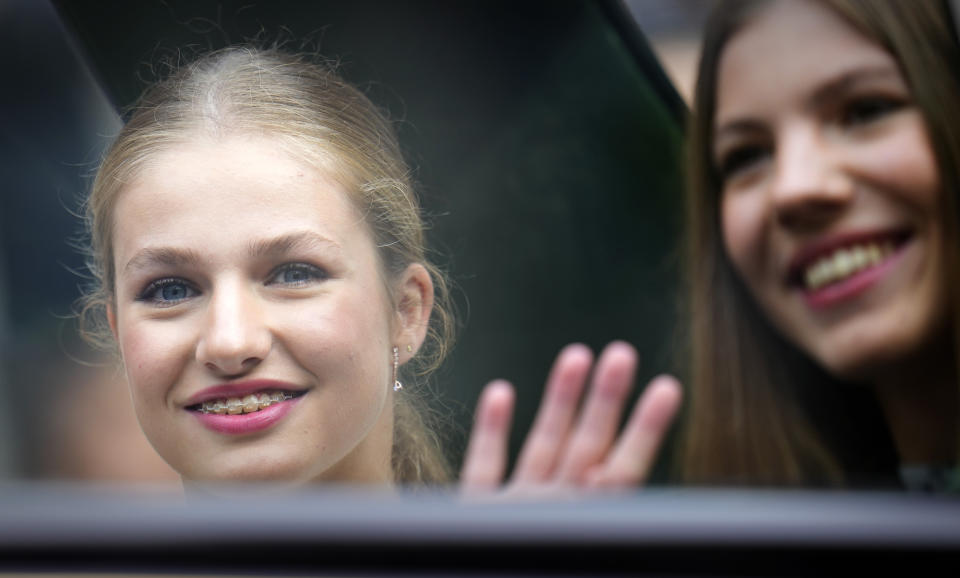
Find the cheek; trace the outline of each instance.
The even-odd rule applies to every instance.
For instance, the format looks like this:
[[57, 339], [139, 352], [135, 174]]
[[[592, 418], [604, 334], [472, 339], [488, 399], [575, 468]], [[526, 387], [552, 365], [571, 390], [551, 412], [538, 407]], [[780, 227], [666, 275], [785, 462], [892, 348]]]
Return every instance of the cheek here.
[[912, 201], [925, 210], [930, 211], [936, 211], [939, 205], [941, 185], [935, 159], [932, 151], [926, 141], [916, 142], [902, 150], [902, 171], [891, 171], [890, 177], [900, 179], [900, 188]]
[[765, 204], [761, 195], [749, 192], [737, 191], [739, 192], [724, 194], [721, 203], [721, 230], [724, 246], [729, 257], [740, 274], [746, 277], [748, 284], [752, 281], [750, 275], [759, 271], [763, 261], [764, 249], [768, 241], [765, 237], [766, 226]]
[[184, 337], [183, 328], [172, 324], [130, 323], [120, 325], [118, 335], [119, 347], [133, 398], [137, 404], [141, 399], [162, 397], [180, 373], [189, 357], [189, 348]]
[[334, 374], [353, 375], [360, 379], [376, 379], [383, 372], [389, 358], [389, 327], [386, 309], [376, 298], [364, 299], [358, 298], [367, 292], [345, 293], [317, 302], [304, 301], [299, 307], [285, 308], [279, 319], [278, 336], [299, 363], [322, 379]]
[[874, 181], [878, 187], [899, 195], [903, 201], [923, 211], [934, 212], [939, 210], [941, 184], [936, 159], [925, 127], [919, 114], [914, 114], [903, 119], [902, 123], [897, 130], [892, 131], [889, 138], [877, 141], [875, 146], [861, 152], [858, 161], [866, 170], [865, 179]]

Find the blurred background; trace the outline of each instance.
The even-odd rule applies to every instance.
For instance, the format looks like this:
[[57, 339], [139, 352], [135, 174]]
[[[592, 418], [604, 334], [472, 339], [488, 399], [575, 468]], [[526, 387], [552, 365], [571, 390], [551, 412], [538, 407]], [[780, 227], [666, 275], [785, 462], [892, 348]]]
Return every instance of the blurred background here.
[[440, 414], [445, 415], [451, 458], [458, 461], [478, 393], [486, 382], [499, 376], [513, 380], [519, 391], [513, 451], [531, 422], [552, 357], [566, 343], [581, 340], [597, 350], [612, 339], [626, 339], [638, 347], [643, 358], [638, 384], [672, 367], [676, 297], [676, 244], [680, 215], [682, 122], [692, 85], [706, 0], [403, 2], [186, 1], [90, 2], [63, 0], [0, 0], [0, 49], [8, 56], [0, 104], [0, 379], [0, 479], [47, 478], [122, 481], [175, 481], [176, 475], [153, 453], [136, 424], [122, 375], [115, 364], [83, 345], [70, 314], [85, 277], [79, 210], [102, 152], [121, 125], [119, 113], [154, 78], [159, 61], [252, 38], [285, 40], [342, 62], [341, 73], [360, 87], [395, 120], [431, 225], [429, 239], [438, 261], [453, 277], [462, 325], [455, 353], [431, 384]]

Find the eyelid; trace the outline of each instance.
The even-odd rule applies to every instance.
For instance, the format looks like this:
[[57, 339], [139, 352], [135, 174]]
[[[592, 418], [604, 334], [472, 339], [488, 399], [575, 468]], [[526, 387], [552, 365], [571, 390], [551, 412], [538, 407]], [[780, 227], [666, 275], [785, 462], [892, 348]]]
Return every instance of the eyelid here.
[[909, 105], [909, 101], [903, 98], [882, 94], [866, 94], [853, 96], [844, 103], [838, 114], [838, 122], [844, 125], [853, 126], [864, 125], [883, 118], [904, 108]]
[[[293, 285], [300, 285], [318, 281], [322, 281], [330, 278], [331, 276], [326, 268], [307, 262], [298, 261], [294, 262], [283, 263], [272, 270], [267, 277], [267, 283], [271, 284], [275, 282], [288, 286]], [[312, 278], [297, 282], [290, 282], [276, 281], [278, 276], [289, 271], [300, 271], [308, 273]]]
[[715, 168], [722, 181], [726, 181], [746, 170], [750, 169], [765, 159], [769, 152], [766, 145], [758, 142], [746, 141], [734, 144], [722, 151], [715, 162]]
[[[181, 302], [200, 293], [199, 291], [193, 284], [182, 278], [174, 277], [166, 277], [150, 281], [141, 291], [137, 293], [134, 299], [137, 301], [148, 302], [158, 306], [170, 306]], [[174, 284], [181, 284], [194, 293], [182, 299], [170, 301], [157, 299], [156, 295], [163, 288]]]

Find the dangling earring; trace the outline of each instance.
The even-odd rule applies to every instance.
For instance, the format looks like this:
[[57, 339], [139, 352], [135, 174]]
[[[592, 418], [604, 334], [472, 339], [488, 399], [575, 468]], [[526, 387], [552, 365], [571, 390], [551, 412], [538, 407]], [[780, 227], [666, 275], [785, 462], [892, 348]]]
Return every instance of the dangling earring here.
[[397, 379], [397, 375], [399, 363], [399, 348], [395, 345], [392, 350], [393, 354], [393, 382], [394, 380], [393, 390], [396, 392], [402, 390], [403, 386], [401, 382]]

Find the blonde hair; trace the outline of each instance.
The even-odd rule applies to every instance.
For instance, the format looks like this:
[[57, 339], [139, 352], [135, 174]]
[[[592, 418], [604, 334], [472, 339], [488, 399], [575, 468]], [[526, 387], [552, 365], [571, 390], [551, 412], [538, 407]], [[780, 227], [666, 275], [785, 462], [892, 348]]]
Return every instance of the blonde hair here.
[[[341, 79], [329, 64], [317, 62], [309, 56], [285, 53], [279, 50], [235, 47], [204, 55], [148, 89], [129, 113], [129, 119], [106, 154], [97, 173], [84, 211], [90, 245], [88, 263], [94, 282], [80, 303], [81, 324], [87, 340], [110, 349], [116, 348], [104, 314], [112, 302], [115, 277], [112, 240], [114, 208], [119, 194], [153, 156], [181, 143], [200, 130], [214, 135], [237, 134], [270, 135], [287, 151], [337, 180], [348, 192], [373, 234], [388, 292], [393, 285], [389, 282], [414, 262], [425, 266], [433, 280], [435, 296], [426, 342], [412, 361], [401, 368], [408, 384], [417, 377], [422, 384], [448, 353], [454, 338], [454, 322], [446, 277], [426, 256], [424, 228], [418, 201], [392, 125], [364, 94]], [[421, 397], [409, 388], [394, 398], [394, 444], [392, 458], [395, 482], [440, 483], [450, 480], [449, 468]]]
[[[858, 481], [857, 477], [892, 473], [895, 457], [888, 431], [868, 395], [825, 373], [774, 329], [741, 282], [724, 250], [720, 230], [720, 194], [722, 187], [711, 153], [719, 60], [728, 41], [771, 0], [727, 0], [718, 2], [705, 31], [690, 132], [686, 240], [687, 298], [690, 322], [689, 381], [691, 389], [681, 466], [684, 479], [696, 483], [770, 484], [775, 485], [845, 484]], [[947, 284], [955, 290], [960, 269], [957, 190], [960, 159], [960, 83], [956, 68], [960, 55], [944, 2], [933, 0], [902, 2], [895, 0], [819, 0], [863, 34], [896, 58], [926, 123], [939, 168], [944, 193], [941, 197], [948, 261]], [[960, 332], [960, 307], [953, 306], [953, 332]]]

